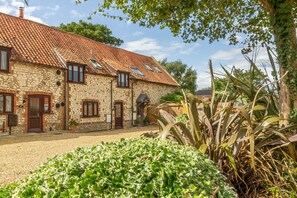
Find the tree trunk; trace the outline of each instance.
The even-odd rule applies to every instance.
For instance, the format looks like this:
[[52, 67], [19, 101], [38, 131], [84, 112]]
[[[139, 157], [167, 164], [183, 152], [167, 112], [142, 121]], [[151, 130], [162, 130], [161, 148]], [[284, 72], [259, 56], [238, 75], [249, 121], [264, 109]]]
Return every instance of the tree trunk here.
[[[284, 125], [287, 126], [288, 124], [288, 120], [290, 112], [291, 106], [290, 93], [288, 87], [285, 82], [285, 79], [283, 78], [280, 83], [279, 98], [279, 111], [280, 115], [279, 115], [281, 119], [280, 125]], [[285, 74], [285, 70], [284, 68], [280, 63], [280, 76], [282, 76]]]
[[270, 0], [269, 3], [270, 3], [271, 13], [270, 13], [273, 30], [280, 69], [280, 76], [282, 76], [288, 71], [286, 77], [281, 80], [280, 85], [279, 95], [280, 111], [281, 125], [287, 125], [292, 105], [291, 101], [295, 101], [293, 103], [296, 109], [297, 107], [297, 96], [296, 98], [297, 90], [297, 81], [294, 85], [294, 78], [296, 82], [297, 76], [297, 55], [296, 57], [297, 42], [295, 26], [294, 21], [293, 10], [290, 4], [290, 0]]

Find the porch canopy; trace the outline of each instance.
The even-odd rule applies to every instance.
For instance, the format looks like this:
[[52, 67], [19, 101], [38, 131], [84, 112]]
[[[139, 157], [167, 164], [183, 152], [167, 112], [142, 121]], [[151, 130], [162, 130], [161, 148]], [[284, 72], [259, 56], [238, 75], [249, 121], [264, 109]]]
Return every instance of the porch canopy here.
[[147, 94], [143, 93], [141, 93], [138, 97], [136, 101], [138, 106], [142, 105], [146, 106], [149, 102], [150, 104], [150, 100]]

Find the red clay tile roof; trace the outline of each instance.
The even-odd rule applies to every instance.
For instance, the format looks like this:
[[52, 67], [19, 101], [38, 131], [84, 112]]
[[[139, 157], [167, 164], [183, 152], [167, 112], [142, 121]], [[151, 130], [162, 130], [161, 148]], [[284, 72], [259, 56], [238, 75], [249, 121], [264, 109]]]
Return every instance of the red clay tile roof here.
[[[78, 35], [66, 32], [41, 24], [29, 20], [0, 13], [0, 46], [7, 46], [12, 47], [12, 55], [11, 59], [21, 61], [64, 68], [65, 66], [60, 59], [61, 59], [65, 62], [72, 62], [87, 65], [88, 72], [104, 75], [116, 75], [117, 71], [123, 71], [130, 72], [132, 78], [134, 78], [146, 81], [176, 86], [179, 86], [177, 82], [162, 68], [154, 58], [127, 51], [127, 50], [109, 46]], [[96, 69], [90, 61], [90, 58], [101, 64], [103, 69]], [[137, 75], [130, 69], [131, 67], [139, 69], [144, 75], [144, 76]], [[152, 65], [157, 65], [162, 72], [158, 73]], [[148, 64], [153, 70], [153, 72], [148, 70], [143, 64]]]

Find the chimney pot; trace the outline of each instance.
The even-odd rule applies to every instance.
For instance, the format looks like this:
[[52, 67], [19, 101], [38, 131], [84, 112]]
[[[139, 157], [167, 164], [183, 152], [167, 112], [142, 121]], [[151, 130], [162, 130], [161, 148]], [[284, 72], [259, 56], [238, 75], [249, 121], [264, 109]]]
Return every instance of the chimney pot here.
[[20, 18], [24, 18], [24, 8], [23, 7], [19, 7], [19, 16]]

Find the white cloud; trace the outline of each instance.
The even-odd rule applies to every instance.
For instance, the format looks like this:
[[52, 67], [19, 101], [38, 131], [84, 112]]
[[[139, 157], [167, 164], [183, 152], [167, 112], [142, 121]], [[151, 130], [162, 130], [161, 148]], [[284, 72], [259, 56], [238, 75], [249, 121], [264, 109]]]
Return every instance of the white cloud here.
[[128, 25], [130, 25], [134, 23], [130, 20], [126, 20], [125, 23]]
[[46, 12], [43, 16], [44, 18], [48, 18], [48, 17], [56, 15], [55, 14], [55, 12]]
[[56, 5], [52, 8], [48, 8], [54, 11], [58, 11], [60, 8], [60, 6], [58, 5]]
[[158, 50], [162, 48], [158, 43], [156, 40], [157, 39], [147, 38], [146, 37], [139, 40], [128, 42], [126, 44], [125, 48], [130, 51], [145, 51]]
[[0, 6], [0, 12], [8, 14], [12, 14], [14, 11], [14, 9], [12, 7], [8, 6]]
[[27, 16], [25, 18], [30, 20], [33, 21], [44, 24], [46, 24], [42, 19], [31, 15]]
[[[249, 69], [250, 65], [251, 64], [247, 61], [242, 53], [240, 48], [234, 48], [230, 50], [220, 50], [211, 55], [211, 58], [213, 62], [213, 65], [214, 73], [217, 74], [216, 76], [224, 75], [225, 73], [221, 67], [221, 65], [230, 71], [233, 66], [236, 68], [241, 69], [245, 69], [245, 70]], [[255, 62], [257, 67], [263, 71], [264, 73], [264, 68], [266, 68], [268, 74], [271, 79], [271, 72], [272, 70], [269, 63], [269, 58], [267, 53], [266, 48], [259, 48], [252, 51], [254, 52], [246, 55]], [[211, 86], [210, 85], [210, 77], [208, 70], [201, 72], [198, 73], [198, 77], [197, 84], [199, 88], [199, 89], [207, 87]]]
[[172, 50], [178, 50], [183, 48], [184, 47], [184, 43], [179, 42], [175, 41], [173, 42], [171, 42], [169, 46], [169, 49]]
[[46, 8], [48, 12], [45, 12], [44, 16], [43, 14], [43, 17], [48, 18], [48, 17], [56, 15], [56, 13], [60, 8], [60, 6], [58, 5], [53, 6], [55, 7], [48, 7]]
[[192, 53], [196, 48], [200, 46], [200, 44], [198, 43], [189, 44], [181, 42], [173, 41], [175, 42], [172, 42], [169, 46], [168, 50], [172, 51], [177, 50], [178, 50], [178, 53], [183, 55], [187, 55]]
[[132, 34], [134, 36], [140, 36], [144, 34], [143, 32], [137, 31]]
[[138, 40], [136, 40], [124, 43], [123, 47], [127, 50], [141, 53], [146, 54], [150, 56], [154, 56], [157, 60], [161, 60], [168, 57], [173, 55], [173, 53], [176, 57], [176, 61], [178, 58], [179, 60], [178, 55], [186, 55], [192, 53], [199, 45], [198, 43], [192, 44], [188, 44], [176, 41], [168, 43], [161, 43], [155, 39], [146, 37], [145, 37]]
[[234, 48], [228, 51], [224, 51], [222, 50], [218, 51], [212, 55], [211, 54], [211, 59], [216, 60], [222, 60], [226, 61], [227, 60], [231, 60], [238, 56], [241, 56], [242, 52], [241, 54], [241, 49], [239, 48]]
[[203, 70], [199, 72], [197, 72], [197, 80], [196, 82], [198, 91], [199, 90], [205, 88], [207, 88], [211, 86], [210, 79], [210, 75], [208, 70]]
[[200, 44], [198, 43], [193, 44], [192, 46], [186, 47], [186, 45], [185, 43], [181, 51], [179, 52], [184, 55], [192, 54], [194, 50], [200, 46]]
[[152, 56], [153, 56], [157, 59], [162, 59], [166, 58], [168, 54], [164, 51], [162, 46], [160, 45], [156, 39], [146, 37], [139, 40], [138, 40], [127, 42], [124, 44], [124, 48], [129, 51], [132, 51], [146, 54]]
[[70, 13], [72, 16], [72, 17], [76, 18], [80, 18], [85, 17], [85, 14], [79, 13], [79, 12], [75, 10], [71, 10]]
[[11, 5], [15, 7], [23, 7], [24, 6], [24, 2], [13, 0], [12, 0]]
[[[17, 0], [11, 0], [13, 1], [5, 0], [0, 0], [0, 3], [1, 1], [2, 5], [0, 5], [0, 12], [8, 14], [18, 16], [19, 11], [19, 7], [23, 7], [24, 5], [23, 1]], [[33, 15], [34, 12], [41, 9], [41, 7], [35, 6], [28, 6], [24, 8], [24, 18], [41, 23], [45, 24], [45, 22], [40, 18]]]

